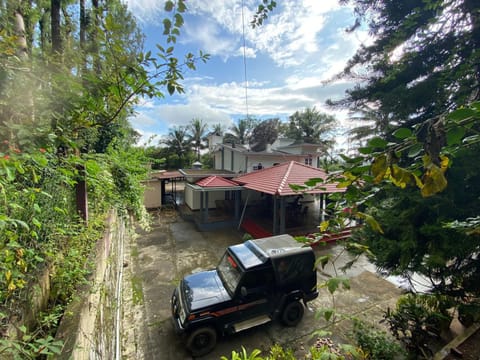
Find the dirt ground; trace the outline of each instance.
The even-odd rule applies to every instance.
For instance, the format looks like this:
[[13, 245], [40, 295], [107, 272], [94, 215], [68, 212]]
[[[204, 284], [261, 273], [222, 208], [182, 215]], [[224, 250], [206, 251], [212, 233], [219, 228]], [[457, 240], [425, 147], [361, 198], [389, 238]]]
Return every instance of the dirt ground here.
[[[183, 276], [196, 271], [212, 268], [216, 265], [227, 246], [242, 242], [242, 233], [235, 230], [221, 230], [205, 232], [198, 232], [192, 223], [183, 221], [174, 210], [153, 212], [154, 223], [150, 232], [139, 231], [126, 246], [123, 282], [123, 359], [192, 359], [181, 340], [174, 332], [171, 321], [170, 306], [170, 297], [175, 287]], [[232, 350], [240, 351], [243, 345], [250, 353], [255, 347], [265, 352], [274, 344], [278, 343], [294, 350], [299, 360], [315, 340], [314, 331], [321, 329], [328, 329], [332, 331], [332, 338], [339, 342], [350, 342], [350, 324], [346, 321], [340, 321], [334, 326], [315, 316], [318, 310], [324, 307], [332, 307], [333, 301], [339, 313], [356, 315], [374, 324], [378, 324], [388, 306], [393, 307], [402, 291], [396, 286], [375, 274], [373, 266], [364, 259], [360, 259], [345, 275], [350, 278], [351, 290], [339, 291], [333, 299], [326, 289], [321, 289], [319, 297], [310, 303], [302, 321], [296, 328], [287, 328], [276, 322], [272, 322], [231, 336], [219, 339], [216, 349], [211, 353], [198, 359], [219, 359], [223, 355], [230, 357]], [[343, 253], [340, 246], [330, 246], [316, 249], [317, 256], [330, 253], [336, 256], [336, 267], [331, 266], [318, 270], [318, 279], [319, 283], [331, 276], [344, 264], [350, 260], [349, 254]]]

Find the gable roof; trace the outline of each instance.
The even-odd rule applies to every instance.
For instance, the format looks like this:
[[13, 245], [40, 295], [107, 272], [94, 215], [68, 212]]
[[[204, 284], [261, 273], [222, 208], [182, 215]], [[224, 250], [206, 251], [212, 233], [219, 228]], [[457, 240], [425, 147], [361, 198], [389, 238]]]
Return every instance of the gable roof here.
[[[303, 185], [308, 180], [314, 178], [319, 178], [326, 179], [328, 174], [322, 169], [316, 168], [294, 161], [290, 161], [279, 165], [248, 173], [244, 175], [232, 179], [246, 188], [273, 195], [286, 196], [299, 194], [289, 187], [289, 184]], [[330, 184], [318, 184], [318, 188], [313, 189], [305, 192], [310, 194], [344, 192], [345, 188], [338, 188], [336, 183]]]
[[196, 185], [203, 187], [223, 187], [221, 188], [230, 187], [235, 187], [240, 186], [236, 182], [229, 180], [219, 176], [210, 176], [208, 177], [200, 180], [196, 182]]

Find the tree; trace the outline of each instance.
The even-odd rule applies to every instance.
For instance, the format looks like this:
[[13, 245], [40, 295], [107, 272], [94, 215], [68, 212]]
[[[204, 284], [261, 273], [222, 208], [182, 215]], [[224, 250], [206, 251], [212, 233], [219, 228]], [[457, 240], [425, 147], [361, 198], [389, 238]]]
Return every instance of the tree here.
[[200, 160], [200, 151], [205, 148], [205, 137], [207, 128], [207, 124], [203, 123], [202, 119], [195, 118], [191, 120], [191, 121], [187, 128], [190, 133], [190, 141], [191, 141], [198, 160]]
[[375, 256], [375, 264], [388, 273], [401, 275], [414, 283], [415, 273], [423, 275], [433, 292], [449, 296], [460, 302], [468, 301], [471, 297], [480, 297], [480, 260], [477, 255], [480, 248], [480, 237], [477, 233], [469, 235], [465, 232], [445, 225], [452, 222], [477, 216], [480, 212], [480, 205], [477, 200], [480, 195], [480, 161], [478, 157], [480, 146], [477, 145], [463, 149], [457, 153], [447, 175], [449, 186], [442, 192], [424, 199], [419, 192], [410, 187], [403, 189], [387, 183], [373, 198], [368, 212], [381, 224], [382, 232], [374, 231], [366, 226], [362, 232], [362, 237]]
[[268, 144], [273, 144], [278, 137], [279, 131], [279, 125], [280, 121], [277, 117], [273, 119], [265, 120], [261, 122], [254, 128], [252, 132], [251, 143], [251, 149], [254, 151], [264, 151], [267, 147]]
[[335, 142], [331, 137], [331, 132], [336, 122], [335, 117], [317, 111], [315, 107], [312, 108], [307, 108], [302, 112], [297, 111], [289, 117], [289, 124], [287, 132], [286, 130], [286, 135], [298, 141], [302, 141], [308, 143], [323, 144], [326, 149], [331, 148]]
[[211, 128], [211, 133], [213, 133], [218, 136], [223, 136], [225, 132], [225, 126], [219, 123], [218, 124], [214, 124]]
[[229, 132], [226, 133], [224, 139], [224, 143], [235, 143], [243, 145], [249, 144], [252, 132], [258, 122], [256, 119], [250, 118], [240, 119], [237, 124], [232, 125], [229, 129]]
[[340, 180], [347, 190], [344, 198], [367, 224], [362, 232], [378, 266], [389, 273], [402, 275], [409, 279], [415, 271], [431, 280], [432, 292], [455, 299], [457, 305], [479, 297], [478, 276], [479, 264], [477, 256], [479, 248], [478, 225], [468, 230], [446, 224], [470, 223], [468, 219], [478, 218], [478, 162], [475, 157], [479, 149], [478, 121], [480, 114], [479, 91], [479, 4], [472, 1], [457, 1], [401, 2], [385, 0], [375, 1], [353, 1], [359, 20], [370, 20], [370, 30], [378, 35], [372, 45], [361, 48], [350, 61], [342, 76], [362, 81], [348, 92], [345, 99], [329, 104], [348, 107], [351, 112], [366, 115], [365, 119], [375, 122], [376, 138], [370, 131], [365, 145], [356, 158], [347, 158], [343, 174]]
[[[163, 139], [159, 142], [167, 146], [169, 150], [169, 156], [173, 155], [177, 157], [179, 161], [175, 160], [177, 167], [184, 167], [188, 159], [189, 155], [192, 151], [191, 144], [188, 133], [188, 128], [184, 126], [179, 126], [177, 127], [173, 127], [169, 132], [166, 138]], [[167, 159], [168, 162], [168, 156]]]
[[[196, 62], [206, 60], [209, 56], [188, 54], [182, 59], [175, 55], [174, 47], [183, 22], [182, 15], [186, 9], [185, 0], [165, 1], [167, 18], [163, 20], [166, 47], [158, 46], [158, 53], [154, 55], [143, 50], [143, 36], [124, 3], [118, 0], [94, 0], [90, 2], [67, 0], [0, 0], [0, 149], [0, 254], [1, 348], [0, 353], [10, 358], [35, 358], [42, 354], [51, 355], [60, 351], [61, 341], [52, 339], [57, 321], [46, 323], [38, 317], [24, 327], [17, 314], [21, 313], [20, 303], [31, 304], [26, 297], [32, 294], [24, 288], [35, 288], [34, 283], [40, 269], [55, 268], [56, 272], [50, 274], [51, 293], [46, 305], [50, 307], [40, 311], [58, 320], [62, 307], [69, 303], [90, 272], [89, 264], [84, 261], [93, 251], [107, 213], [113, 209], [126, 219], [132, 215], [145, 227], [148, 218], [143, 203], [143, 187], [140, 183], [146, 176], [147, 162], [142, 149], [131, 146], [137, 136], [127, 121], [137, 100], [143, 96], [155, 97], [184, 91], [181, 82], [184, 68], [195, 69]], [[76, 203], [79, 198], [77, 188], [88, 189], [91, 222], [81, 221]], [[16, 333], [6, 329], [23, 328], [20, 339], [8, 338]]]
[[404, 1], [386, 0], [380, 1], [358, 0], [344, 0], [343, 3], [353, 3], [357, 17], [357, 25], [367, 20], [371, 33], [375, 34], [375, 41], [370, 45], [361, 47], [340, 76], [358, 81], [358, 85], [347, 91], [347, 96], [342, 100], [330, 103], [337, 106], [347, 107], [353, 111], [374, 108], [398, 122], [402, 126], [412, 127], [479, 98], [480, 74], [478, 61], [480, 40], [480, 19], [478, 2], [469, 0], [453, 1], [448, 0], [420, 1]]

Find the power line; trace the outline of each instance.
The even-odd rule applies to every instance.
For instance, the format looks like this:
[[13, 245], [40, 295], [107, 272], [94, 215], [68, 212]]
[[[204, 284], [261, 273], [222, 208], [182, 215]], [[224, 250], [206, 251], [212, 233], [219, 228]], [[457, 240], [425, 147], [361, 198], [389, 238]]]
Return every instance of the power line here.
[[241, 10], [242, 20], [242, 25], [243, 45], [243, 59], [244, 71], [245, 91], [245, 97], [246, 115], [247, 119], [249, 118], [248, 97], [248, 85], [247, 74], [246, 53], [246, 47], [245, 32], [244, 11], [244, 0], [242, 0], [242, 6]]

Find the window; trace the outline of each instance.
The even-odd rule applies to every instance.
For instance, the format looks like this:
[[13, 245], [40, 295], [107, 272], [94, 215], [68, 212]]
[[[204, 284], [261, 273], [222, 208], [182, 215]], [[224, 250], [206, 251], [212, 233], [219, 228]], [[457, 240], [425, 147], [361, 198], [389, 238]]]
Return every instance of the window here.
[[263, 165], [260, 163], [257, 164], [259, 165], [253, 165], [253, 170], [259, 170], [263, 169]]
[[312, 157], [310, 156], [307, 158], [305, 158], [305, 164], [311, 166], [312, 166]]

